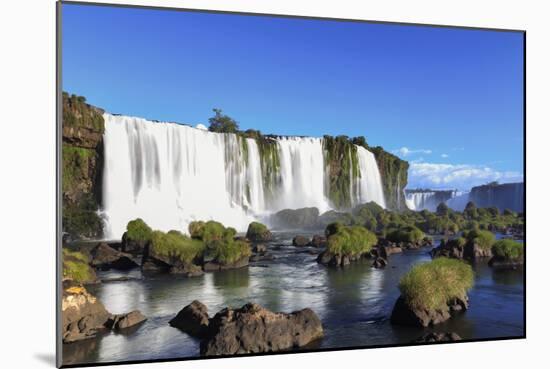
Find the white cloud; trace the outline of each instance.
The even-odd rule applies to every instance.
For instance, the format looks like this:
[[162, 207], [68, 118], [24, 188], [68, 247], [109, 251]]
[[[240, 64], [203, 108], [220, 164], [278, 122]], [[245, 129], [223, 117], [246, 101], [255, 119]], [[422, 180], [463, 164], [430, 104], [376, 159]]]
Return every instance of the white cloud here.
[[433, 150], [425, 149], [411, 149], [407, 147], [402, 147], [399, 149], [393, 150], [394, 153], [399, 154], [404, 157], [405, 157], [412, 154], [431, 154]]
[[441, 153], [441, 158], [447, 158], [450, 156], [447, 154], [443, 153], [442, 155]]
[[463, 164], [442, 164], [419, 162], [410, 162], [408, 188], [456, 189], [467, 190], [474, 186], [484, 184], [492, 181], [509, 182], [523, 181], [523, 177], [522, 173], [511, 171], [498, 171], [486, 166], [479, 166]]

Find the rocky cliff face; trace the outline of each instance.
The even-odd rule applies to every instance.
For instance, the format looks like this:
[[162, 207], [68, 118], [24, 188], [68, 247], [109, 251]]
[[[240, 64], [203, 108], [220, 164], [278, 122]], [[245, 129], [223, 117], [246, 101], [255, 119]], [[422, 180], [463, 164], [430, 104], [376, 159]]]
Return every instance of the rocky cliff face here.
[[487, 207], [496, 206], [501, 211], [507, 209], [519, 212], [524, 212], [524, 183], [520, 182], [521, 183], [509, 183], [503, 184], [493, 183], [485, 185], [473, 187], [470, 193], [469, 200], [474, 202], [479, 207]]
[[404, 190], [407, 184], [409, 163], [386, 151], [381, 146], [368, 148], [375, 155], [376, 159], [382, 179], [384, 193], [386, 204], [389, 209], [399, 211], [407, 209], [405, 201]]
[[63, 230], [74, 238], [94, 238], [102, 235], [102, 222], [97, 213], [101, 199], [101, 176], [103, 168], [103, 142], [104, 122], [101, 110], [86, 104], [84, 97], [63, 93], [62, 132], [62, 195], [63, 217]]

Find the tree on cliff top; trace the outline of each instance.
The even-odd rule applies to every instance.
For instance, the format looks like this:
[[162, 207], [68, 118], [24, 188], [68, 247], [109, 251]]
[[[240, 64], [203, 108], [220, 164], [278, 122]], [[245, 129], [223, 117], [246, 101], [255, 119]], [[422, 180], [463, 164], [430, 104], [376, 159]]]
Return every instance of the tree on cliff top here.
[[223, 114], [221, 109], [214, 108], [213, 110], [216, 116], [209, 118], [210, 127], [209, 125], [209, 131], [213, 132], [226, 133], [237, 133], [239, 129], [238, 123], [235, 120], [228, 116]]

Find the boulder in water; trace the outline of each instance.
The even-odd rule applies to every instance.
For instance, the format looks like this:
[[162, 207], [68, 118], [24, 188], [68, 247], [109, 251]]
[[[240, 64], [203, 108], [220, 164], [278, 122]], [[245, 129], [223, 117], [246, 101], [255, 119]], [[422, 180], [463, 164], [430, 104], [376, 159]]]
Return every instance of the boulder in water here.
[[253, 242], [263, 242], [271, 240], [272, 235], [268, 228], [264, 224], [257, 222], [250, 223], [247, 231], [246, 238]]
[[123, 253], [112, 248], [106, 243], [102, 242], [93, 248], [90, 252], [92, 258], [90, 264], [95, 267], [99, 269], [105, 270], [113, 268], [113, 269], [126, 270], [131, 269], [138, 266], [136, 262], [132, 260], [131, 255], [126, 253]]
[[309, 244], [309, 239], [304, 236], [298, 235], [294, 237], [292, 241], [292, 245], [295, 246], [301, 247], [306, 246]]
[[276, 229], [304, 229], [316, 227], [318, 223], [319, 211], [316, 207], [309, 207], [311, 208], [291, 209], [284, 209], [272, 215], [270, 221]]
[[229, 355], [251, 353], [274, 352], [303, 346], [323, 336], [323, 328], [320, 320], [311, 309], [305, 309], [288, 314], [271, 312], [257, 304], [249, 303], [238, 309], [227, 308], [220, 311], [210, 320], [208, 337], [200, 343], [201, 355]]
[[468, 297], [459, 298], [455, 298], [448, 302], [447, 308], [441, 309], [426, 309], [409, 307], [409, 305], [401, 295], [394, 306], [391, 316], [391, 324], [425, 327], [442, 323], [446, 321], [451, 317], [453, 313], [464, 311], [468, 308]]
[[314, 235], [311, 240], [308, 244], [308, 246], [319, 247], [317, 248], [326, 247], [327, 241], [326, 237], [321, 235]]
[[126, 314], [113, 315], [106, 324], [109, 327], [114, 330], [123, 330], [137, 325], [143, 322], [147, 319], [138, 309], [133, 311]]
[[184, 307], [174, 318], [170, 320], [169, 324], [174, 327], [178, 328], [191, 335], [197, 337], [205, 337], [208, 335], [209, 319], [207, 307], [198, 300], [194, 300], [192, 303]]

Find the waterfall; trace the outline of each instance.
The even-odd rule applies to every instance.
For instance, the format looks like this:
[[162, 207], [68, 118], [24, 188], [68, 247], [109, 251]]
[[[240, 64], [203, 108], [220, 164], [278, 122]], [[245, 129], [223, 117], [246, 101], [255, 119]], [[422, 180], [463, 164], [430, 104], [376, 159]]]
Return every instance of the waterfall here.
[[464, 193], [456, 190], [405, 190], [405, 201], [408, 209], [418, 211], [424, 210], [435, 211], [440, 203], [446, 203], [451, 209], [461, 211], [463, 210], [468, 200], [468, 193]]
[[374, 201], [375, 202], [384, 208], [386, 207], [382, 184], [382, 180], [381, 177], [374, 154], [361, 146], [356, 146], [360, 173], [360, 177], [356, 179], [356, 183], [355, 188], [357, 189], [356, 200], [358, 204]]
[[436, 208], [432, 206], [430, 199], [435, 195], [435, 192], [406, 192], [405, 196], [405, 200], [407, 207], [411, 210], [419, 211], [425, 209], [433, 211]]
[[279, 210], [288, 208], [317, 207], [321, 213], [330, 209], [329, 202], [325, 195], [325, 167], [322, 140], [319, 138], [303, 137], [282, 137], [277, 140], [281, 167], [280, 170], [281, 182], [277, 197], [273, 205], [273, 210]]
[[[198, 128], [172, 123], [150, 121], [140, 118], [115, 115], [105, 113], [103, 188], [103, 201], [101, 209], [105, 224], [105, 238], [119, 239], [125, 230], [128, 221], [140, 217], [154, 229], [166, 231], [174, 229], [186, 232], [189, 223], [194, 220], [217, 220], [240, 231], [245, 231], [249, 223], [271, 213], [288, 208], [317, 207], [321, 213], [331, 209], [330, 202], [326, 195], [327, 171], [322, 139], [309, 137], [283, 137], [273, 138], [280, 163], [276, 175], [277, 179], [268, 191], [262, 168], [262, 155], [256, 140], [234, 134], [209, 132], [202, 127]], [[362, 147], [357, 147], [357, 160], [359, 172], [352, 186], [352, 204], [374, 201], [385, 207], [381, 177], [373, 154]]]

